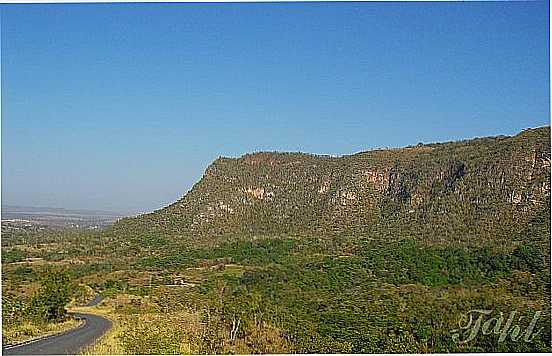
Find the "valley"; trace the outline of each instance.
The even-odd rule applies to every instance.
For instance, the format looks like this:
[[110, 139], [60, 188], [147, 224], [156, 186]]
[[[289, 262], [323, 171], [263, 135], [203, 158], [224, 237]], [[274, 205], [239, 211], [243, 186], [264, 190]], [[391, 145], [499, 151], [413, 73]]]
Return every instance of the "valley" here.
[[[100, 229], [10, 229], [2, 231], [3, 336], [30, 324], [39, 328], [66, 320], [61, 308], [99, 314], [111, 320], [114, 327], [94, 345], [83, 351], [87, 354], [378, 353], [513, 352], [551, 352], [550, 297], [550, 126], [525, 130], [514, 136], [501, 136], [363, 152], [341, 157], [320, 156], [301, 153], [257, 152], [237, 158], [220, 157], [208, 167], [203, 176], [184, 197], [165, 208], [144, 215], [123, 218]], [[540, 312], [531, 343], [508, 334], [484, 333], [464, 343], [471, 329], [465, 323], [472, 310], [489, 310], [491, 316], [515, 314], [518, 327], [526, 329], [536, 312]], [[98, 306], [85, 306], [98, 292], [104, 299]]]

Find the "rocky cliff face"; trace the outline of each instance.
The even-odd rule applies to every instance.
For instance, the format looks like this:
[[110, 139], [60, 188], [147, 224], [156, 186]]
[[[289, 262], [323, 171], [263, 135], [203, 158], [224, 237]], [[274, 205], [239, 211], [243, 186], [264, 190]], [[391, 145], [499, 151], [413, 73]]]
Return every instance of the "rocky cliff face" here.
[[262, 153], [248, 154], [239, 158], [219, 158], [208, 167], [203, 177], [186, 196], [164, 209], [132, 219], [123, 219], [113, 229], [136, 229], [169, 235], [271, 234], [282, 233], [331, 235], [348, 234], [376, 234], [389, 238], [406, 234], [436, 241], [444, 239], [482, 239], [519, 233], [530, 222], [542, 216], [550, 217], [550, 127], [525, 130], [514, 137], [498, 137], [437, 144], [421, 145], [399, 149], [369, 151], [337, 158], [296, 153]]

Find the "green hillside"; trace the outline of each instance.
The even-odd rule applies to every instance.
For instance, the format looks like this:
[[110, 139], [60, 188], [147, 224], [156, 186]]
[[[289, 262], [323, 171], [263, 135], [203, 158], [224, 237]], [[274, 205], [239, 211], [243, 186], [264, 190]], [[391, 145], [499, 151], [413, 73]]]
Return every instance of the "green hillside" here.
[[295, 153], [262, 153], [248, 154], [236, 159], [220, 157], [208, 167], [203, 177], [182, 199], [167, 207], [150, 214], [123, 220], [114, 226], [114, 231], [139, 231], [173, 236], [188, 235], [211, 237], [228, 234], [305, 234], [315, 233], [327, 236], [347, 234], [374, 234], [385, 239], [397, 237], [395, 232], [400, 231], [401, 238], [407, 237], [436, 242], [473, 242], [491, 239], [509, 239], [524, 229], [530, 221], [542, 215], [548, 209], [550, 193], [550, 127], [522, 131], [518, 136], [486, 138], [438, 144], [420, 145], [399, 149], [369, 151], [336, 158]]
[[[255, 153], [236, 158], [219, 158], [209, 166], [201, 180], [183, 198], [165, 208], [146, 215], [122, 219], [104, 232], [10, 232], [2, 235], [3, 310], [4, 335], [21, 335], [32, 319], [37, 326], [49, 321], [36, 318], [42, 309], [36, 307], [51, 273], [63, 271], [74, 286], [73, 300], [84, 300], [94, 292], [103, 294], [107, 300], [94, 310], [113, 319], [117, 327], [90, 353], [111, 354], [165, 354], [332, 353], [551, 352], [550, 257], [550, 127], [525, 130], [512, 138], [505, 136], [364, 152], [338, 158], [297, 153]], [[467, 324], [470, 314], [474, 321], [486, 311], [476, 336], [469, 338], [475, 324]], [[529, 332], [531, 321], [535, 320], [533, 333]]]

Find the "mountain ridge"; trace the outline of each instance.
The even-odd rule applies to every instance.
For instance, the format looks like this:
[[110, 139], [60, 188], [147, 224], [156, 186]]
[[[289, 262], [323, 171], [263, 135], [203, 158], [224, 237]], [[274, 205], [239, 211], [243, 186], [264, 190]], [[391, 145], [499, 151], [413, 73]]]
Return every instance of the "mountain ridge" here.
[[387, 239], [396, 232], [419, 238], [437, 241], [459, 235], [476, 235], [480, 238], [495, 238], [508, 235], [520, 230], [530, 219], [547, 207], [550, 197], [550, 126], [527, 129], [514, 136], [498, 136], [440, 143], [422, 144], [400, 148], [371, 150], [338, 157], [305, 153], [273, 152], [248, 153], [237, 158], [220, 157], [207, 167], [203, 176], [182, 198], [166, 207], [148, 214], [123, 219], [114, 225], [114, 229], [143, 229], [146, 235], [190, 236], [214, 236], [232, 234], [375, 234]]

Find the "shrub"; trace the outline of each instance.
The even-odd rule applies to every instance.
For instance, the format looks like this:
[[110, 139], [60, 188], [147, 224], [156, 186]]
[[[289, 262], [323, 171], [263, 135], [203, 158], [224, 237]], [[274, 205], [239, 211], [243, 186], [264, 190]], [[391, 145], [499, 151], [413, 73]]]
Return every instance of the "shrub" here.
[[31, 306], [35, 316], [47, 321], [55, 321], [60, 320], [66, 315], [65, 306], [70, 300], [72, 293], [72, 284], [67, 273], [65, 272], [55, 272], [49, 271], [44, 275], [42, 282], [42, 286], [38, 292], [32, 297]]

